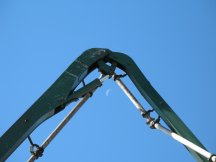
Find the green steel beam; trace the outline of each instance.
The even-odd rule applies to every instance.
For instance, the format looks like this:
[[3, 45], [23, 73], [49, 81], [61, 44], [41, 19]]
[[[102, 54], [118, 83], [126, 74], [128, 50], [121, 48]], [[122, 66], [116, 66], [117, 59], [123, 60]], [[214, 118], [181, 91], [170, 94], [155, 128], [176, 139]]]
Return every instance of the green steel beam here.
[[[116, 61], [114, 62], [118, 63], [118, 67], [122, 69], [130, 78], [134, 84], [141, 94], [145, 99], [160, 116], [170, 129], [185, 138], [204, 149], [206, 149], [196, 137], [184, 123], [171, 108], [159, 94], [153, 87], [140, 70], [134, 61], [128, 56], [122, 53], [113, 52], [109, 57], [111, 61]], [[204, 157], [199, 154], [188, 148], [187, 148], [192, 155], [194, 156], [197, 161], [202, 162], [207, 162], [208, 160]]]
[[[104, 74], [112, 75], [116, 67], [121, 69], [126, 72], [141, 94], [152, 107], [161, 117], [171, 130], [173, 131], [197, 145], [205, 149], [205, 148], [195, 136], [157, 92], [146, 78], [132, 59], [128, 56], [122, 53], [115, 52], [105, 49], [94, 48], [86, 51], [72, 63], [54, 83], [22, 116], [6, 131], [0, 139], [0, 162], [5, 161], [19, 146], [40, 124], [54, 115], [65, 108], [66, 105], [80, 97], [98, 86], [102, 85], [96, 80], [77, 91], [74, 90], [82, 81], [87, 75], [97, 68]], [[207, 159], [192, 150], [188, 149], [193, 156], [197, 159], [197, 161], [207, 162]], [[111, 63], [112, 66], [106, 65], [107, 62]]]
[[92, 49], [85, 52], [72, 63], [55, 82], [28, 110], [6, 131], [0, 139], [0, 162], [4, 162], [27, 137], [29, 135], [43, 122], [63, 109], [68, 97], [85, 77], [97, 66], [97, 62], [105, 57], [109, 52], [102, 49]]

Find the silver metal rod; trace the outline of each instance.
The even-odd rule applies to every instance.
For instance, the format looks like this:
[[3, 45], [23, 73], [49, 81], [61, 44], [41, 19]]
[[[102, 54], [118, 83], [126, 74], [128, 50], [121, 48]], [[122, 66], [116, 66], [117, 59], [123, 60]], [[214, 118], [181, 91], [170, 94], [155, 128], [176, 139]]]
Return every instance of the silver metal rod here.
[[[155, 123], [154, 125], [156, 129], [157, 129], [168, 135], [179, 142], [195, 151], [207, 158], [208, 159], [212, 158], [211, 159], [212, 162], [216, 162], [216, 156], [212, 156], [214, 155], [212, 154], [198, 146], [184, 138], [177, 134], [164, 127], [159, 123]], [[132, 102], [137, 109], [141, 112], [144, 112], [145, 114], [146, 110], [143, 107], [131, 92], [121, 80], [120, 78], [117, 78], [115, 81], [119, 86]]]
[[[80, 101], [68, 114], [62, 121], [54, 130], [47, 138], [42, 144], [41, 146], [44, 150], [46, 148], [57, 135], [64, 127], [69, 121], [76, 113], [81, 107], [88, 99], [91, 95], [89, 93], [83, 97]], [[28, 161], [29, 162], [34, 162], [36, 160], [36, 156], [32, 155]]]
[[103, 76], [105, 75], [101, 75], [99, 78], [101, 83], [102, 83], [106, 80], [110, 78], [110, 76], [108, 75]]
[[202, 155], [208, 159], [212, 158], [211, 159], [212, 162], [216, 162], [216, 156], [212, 156], [212, 154], [207, 151], [196, 145], [190, 141], [175, 133], [166, 128], [159, 123], [155, 123], [154, 125], [156, 129], [157, 129], [168, 135], [174, 139], [181, 143], [189, 148], [190, 148], [198, 153]]
[[146, 113], [146, 110], [144, 108], [135, 97], [132, 93], [126, 86], [122, 81], [120, 78], [116, 78], [115, 81], [127, 96], [135, 106], [141, 113]]
[[[42, 144], [41, 146], [44, 150], [46, 148], [57, 135], [64, 127], [69, 121], [76, 113], [81, 107], [91, 96], [90, 92], [89, 94], [88, 92], [77, 104], [68, 114], [54, 130], [47, 138]], [[36, 156], [32, 155], [29, 159], [28, 162], [34, 162], [36, 160]], [[109, 75], [108, 77], [107, 75], [100, 78], [101, 83], [102, 83], [107, 79], [109, 79]], [[95, 91], [94, 89], [93, 93]]]

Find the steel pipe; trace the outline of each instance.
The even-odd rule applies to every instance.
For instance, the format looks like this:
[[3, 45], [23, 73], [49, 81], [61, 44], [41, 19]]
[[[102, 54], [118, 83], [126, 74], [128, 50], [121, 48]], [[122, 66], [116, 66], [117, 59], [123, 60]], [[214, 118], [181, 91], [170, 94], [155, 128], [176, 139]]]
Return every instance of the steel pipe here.
[[[159, 130], [168, 135], [179, 142], [195, 151], [200, 154], [209, 159], [213, 162], [216, 162], [216, 156], [212, 154], [198, 146], [186, 139], [175, 133], [164, 127], [159, 123], [153, 123], [154, 127]], [[141, 113], [143, 112], [145, 113], [146, 111], [143, 107], [131, 92], [121, 80], [120, 78], [116, 78], [115, 81], [123, 91], [128, 97], [134, 105]], [[154, 122], [153, 120], [152, 122]]]
[[198, 153], [202, 155], [208, 159], [210, 159], [213, 161], [211, 162], [216, 162], [216, 156], [211, 156], [214, 154], [212, 154], [198, 146], [188, 140], [173, 132], [163, 126], [159, 123], [155, 123], [154, 125], [156, 129], [157, 129], [168, 135], [174, 139], [181, 143], [189, 148], [190, 148]]
[[139, 102], [136, 98], [132, 93], [122, 81], [120, 78], [117, 78], [113, 80], [115, 80], [115, 81], [122, 90], [127, 96], [138, 110], [142, 113], [146, 113], [147, 112], [144, 108]]
[[[61, 122], [47, 138], [42, 144], [40, 147], [43, 147], [41, 148], [45, 149], [57, 135], [64, 127], [76, 113], [86, 101], [90, 98], [92, 94], [87, 93], [77, 104], [67, 115]], [[37, 159], [36, 156], [32, 155], [29, 159], [28, 162], [33, 162]], [[100, 80], [102, 84], [106, 79], [109, 79], [109, 76], [105, 75], [107, 76], [100, 77]], [[95, 91], [91, 92], [93, 93]]]

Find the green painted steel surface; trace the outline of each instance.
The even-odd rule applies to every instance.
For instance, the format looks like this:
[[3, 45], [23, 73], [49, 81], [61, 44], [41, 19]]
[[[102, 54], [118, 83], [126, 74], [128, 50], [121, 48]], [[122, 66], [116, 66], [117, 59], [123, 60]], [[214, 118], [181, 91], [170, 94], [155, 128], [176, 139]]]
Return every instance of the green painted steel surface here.
[[[65, 106], [71, 102], [76, 100], [76, 96], [81, 97], [85, 92], [90, 91], [101, 84], [96, 80], [85, 87], [75, 92], [74, 90], [85, 77], [95, 69], [97, 68], [105, 74], [113, 75], [116, 66], [126, 72], [141, 94], [152, 107], [161, 117], [171, 130], [175, 132], [185, 138], [191, 141], [197, 145], [205, 149], [203, 145], [199, 141], [163, 99], [152, 86], [131, 58], [123, 53], [113, 52], [107, 49], [92, 48], [86, 51], [71, 64], [56, 81], [24, 114], [7, 130], [0, 139], [0, 162], [5, 161], [26, 138], [43, 122], [65, 108]], [[208, 160], [202, 156], [195, 152], [189, 149], [192, 154], [198, 161], [207, 162]], [[111, 66], [105, 65], [107, 61], [113, 65]]]

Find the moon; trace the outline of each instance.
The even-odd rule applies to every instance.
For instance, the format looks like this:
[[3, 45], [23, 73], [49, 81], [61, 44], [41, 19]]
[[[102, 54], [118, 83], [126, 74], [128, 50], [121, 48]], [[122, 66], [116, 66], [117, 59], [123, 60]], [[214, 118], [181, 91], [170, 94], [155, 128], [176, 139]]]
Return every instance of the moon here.
[[107, 89], [105, 93], [106, 96], [108, 96], [111, 90], [112, 89]]

